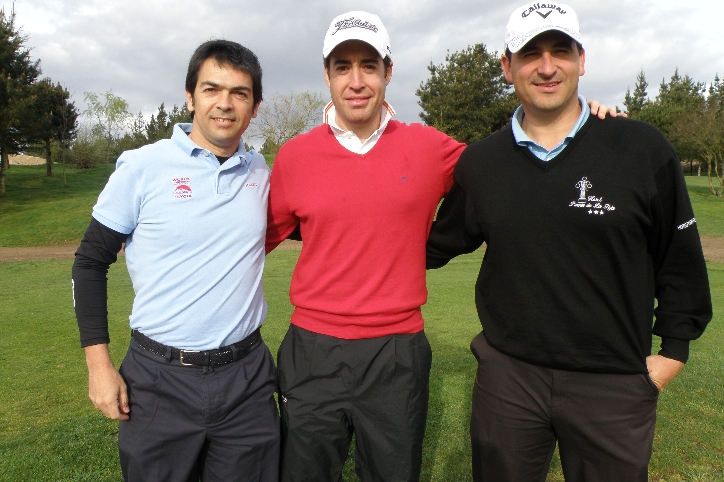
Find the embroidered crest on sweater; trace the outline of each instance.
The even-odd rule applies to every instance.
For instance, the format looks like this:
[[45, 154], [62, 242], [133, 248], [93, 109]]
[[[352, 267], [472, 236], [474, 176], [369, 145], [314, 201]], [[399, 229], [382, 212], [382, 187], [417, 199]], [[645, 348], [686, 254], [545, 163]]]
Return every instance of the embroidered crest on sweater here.
[[569, 206], [575, 208], [581, 208], [587, 211], [588, 215], [599, 215], [601, 216], [615, 210], [615, 206], [603, 202], [603, 197], [598, 197], [589, 193], [593, 186], [593, 185], [586, 176], [583, 177], [575, 185], [575, 186], [579, 193], [578, 199], [570, 202]]

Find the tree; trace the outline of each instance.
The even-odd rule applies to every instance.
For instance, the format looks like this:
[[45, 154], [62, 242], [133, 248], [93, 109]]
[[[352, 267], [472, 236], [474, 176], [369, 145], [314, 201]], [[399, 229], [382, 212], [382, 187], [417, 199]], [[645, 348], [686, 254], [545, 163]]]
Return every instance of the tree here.
[[639, 118], [640, 113], [647, 103], [649, 102], [647, 90], [646, 90], [648, 86], [643, 69], [641, 69], [637, 77], [633, 95], [629, 94], [631, 90], [627, 89], [624, 102], [629, 118]]
[[67, 187], [65, 172], [66, 164], [66, 155], [71, 143], [77, 135], [79, 113], [73, 101], [69, 103], [70, 94], [67, 89], [58, 82], [58, 86], [69, 96], [63, 96], [55, 97], [56, 104], [55, 109], [58, 126], [59, 137], [55, 139], [59, 142], [63, 182], [63, 187]]
[[273, 158], [281, 146], [296, 135], [306, 132], [315, 126], [321, 123], [322, 115], [321, 109], [326, 103], [322, 93], [311, 91], [298, 92], [293, 91], [285, 94], [278, 93], [261, 103], [258, 111], [257, 118], [253, 119], [245, 137], [263, 139], [264, 143], [260, 152]]
[[[670, 132], [672, 142], [679, 146], [693, 158], [697, 159], [706, 166], [710, 192], [719, 197], [724, 197], [724, 175], [721, 171], [724, 160], [724, 86], [717, 75], [708, 90], [708, 95], [701, 109], [690, 109], [675, 120], [671, 127]], [[715, 176], [717, 180], [717, 187], [713, 186]]]
[[101, 98], [97, 94], [90, 92], [85, 92], [85, 99], [87, 106], [85, 115], [90, 118], [95, 132], [105, 140], [106, 160], [106, 175], [108, 175], [108, 165], [110, 157], [110, 153], [114, 143], [118, 140], [127, 127], [132, 115], [128, 112], [129, 104], [122, 98], [113, 94], [112, 90], [108, 90]]
[[26, 141], [25, 134], [20, 128], [20, 123], [24, 116], [24, 106], [30, 94], [30, 87], [40, 74], [39, 61], [31, 61], [29, 51], [25, 46], [26, 38], [15, 25], [15, 13], [13, 9], [8, 16], [4, 9], [0, 8], [0, 197], [6, 197], [5, 184], [6, 170], [9, 166], [9, 155], [18, 152]]
[[156, 116], [152, 115], [150, 120], [146, 127], [146, 137], [148, 143], [152, 143], [162, 139], [171, 138], [173, 127], [176, 123], [186, 123], [191, 122], [190, 114], [185, 103], [180, 107], [175, 104], [170, 112], [166, 112], [164, 102], [159, 107]]
[[[637, 117], [654, 125], [670, 138], [671, 129], [676, 119], [684, 116], [689, 112], [702, 110], [704, 102], [705, 86], [704, 82], [694, 82], [692, 78], [687, 75], [681, 78], [677, 68], [667, 84], [663, 78], [655, 101], [644, 104]], [[679, 151], [679, 155], [683, 158], [687, 154]]]
[[435, 65], [431, 62], [428, 68], [431, 77], [415, 91], [419, 99], [418, 103], [422, 109], [421, 118], [426, 124], [432, 126], [458, 140], [467, 143], [484, 137], [498, 130], [509, 122], [512, 115], [519, 102], [512, 89], [505, 79], [501, 65], [500, 58], [497, 52], [488, 52], [484, 44], [476, 44], [460, 52], [447, 53], [444, 64]]
[[31, 85], [31, 95], [28, 104], [25, 126], [27, 137], [34, 142], [40, 142], [44, 148], [46, 160], [46, 176], [52, 176], [52, 166], [51, 147], [52, 141], [71, 140], [77, 127], [78, 112], [73, 102], [69, 102], [70, 94], [60, 83], [54, 85], [48, 77]]

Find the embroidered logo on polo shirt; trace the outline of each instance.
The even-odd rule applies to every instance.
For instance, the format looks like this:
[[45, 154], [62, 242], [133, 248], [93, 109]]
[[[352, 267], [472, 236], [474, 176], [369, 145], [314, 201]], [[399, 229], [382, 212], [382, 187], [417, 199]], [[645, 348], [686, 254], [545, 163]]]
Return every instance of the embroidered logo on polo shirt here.
[[191, 180], [187, 177], [179, 177], [177, 178], [173, 178], [172, 182], [174, 186], [174, 190], [173, 194], [175, 199], [191, 198], [192, 196]]
[[246, 182], [245, 187], [258, 187], [258, 183], [253, 182], [251, 183], [247, 183]]
[[616, 209], [615, 206], [603, 202], [603, 197], [598, 197], [594, 195], [590, 195], [589, 191], [593, 188], [593, 184], [584, 176], [575, 184], [575, 188], [579, 191], [578, 199], [570, 202], [569, 206], [575, 208], [581, 208], [587, 211], [588, 215], [593, 215], [602, 216]]

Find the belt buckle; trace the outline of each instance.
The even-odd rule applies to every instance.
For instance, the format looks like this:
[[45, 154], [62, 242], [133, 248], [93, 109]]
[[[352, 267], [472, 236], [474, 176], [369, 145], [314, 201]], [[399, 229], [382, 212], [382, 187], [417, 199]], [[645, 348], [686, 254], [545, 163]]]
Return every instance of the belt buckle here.
[[199, 353], [202, 351], [196, 350], [179, 350], [179, 360], [182, 366], [194, 366], [194, 364], [190, 363], [185, 363], [184, 360], [184, 354], [189, 353]]

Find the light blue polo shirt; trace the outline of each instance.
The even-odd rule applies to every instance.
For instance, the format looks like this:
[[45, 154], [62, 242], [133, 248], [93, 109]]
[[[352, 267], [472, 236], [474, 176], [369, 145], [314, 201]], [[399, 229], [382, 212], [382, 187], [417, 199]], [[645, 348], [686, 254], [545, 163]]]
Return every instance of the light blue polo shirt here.
[[581, 106], [582, 106], [581, 113], [576, 123], [564, 139], [555, 147], [549, 151], [545, 148], [528, 137], [521, 127], [524, 112], [522, 106], [518, 107], [513, 115], [512, 124], [513, 134], [517, 144], [523, 147], [527, 147], [535, 156], [544, 161], [548, 161], [554, 158], [568, 145], [571, 140], [584, 124], [590, 115], [590, 109], [585, 98], [579, 94], [578, 98]]
[[188, 137], [192, 124], [176, 124], [171, 138], [122, 154], [93, 211], [93, 217], [108, 228], [129, 235], [126, 244], [126, 260], [135, 293], [130, 325], [156, 341], [182, 349], [201, 350], [217, 348], [243, 339], [261, 325], [266, 316], [267, 306], [263, 295], [262, 276], [265, 254], [264, 247], [270, 172], [262, 156], [254, 151], [246, 152], [241, 141], [236, 153], [222, 165], [210, 151], [201, 148]]

